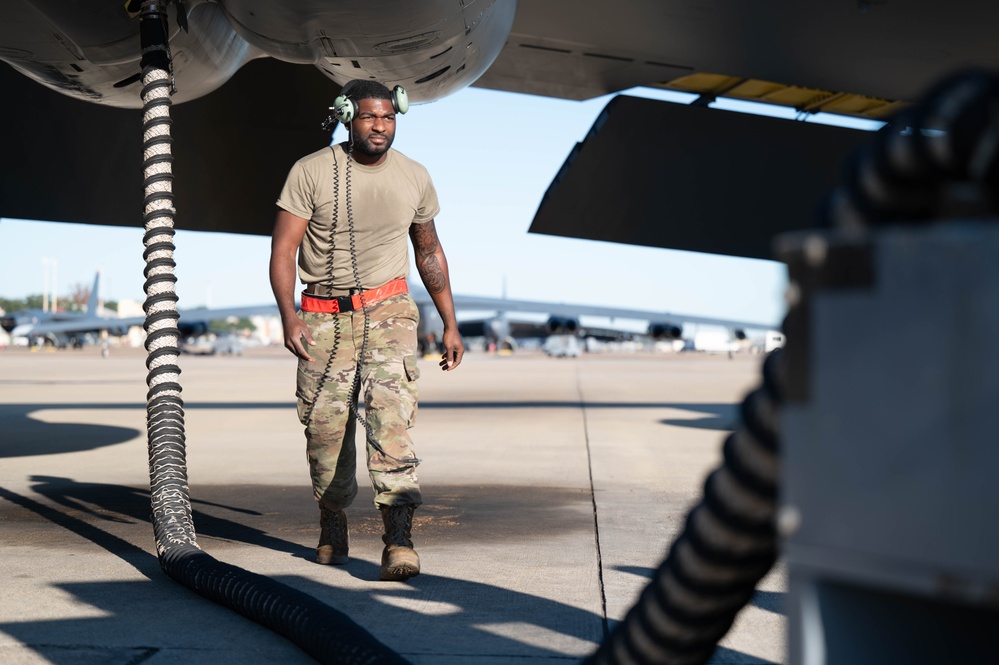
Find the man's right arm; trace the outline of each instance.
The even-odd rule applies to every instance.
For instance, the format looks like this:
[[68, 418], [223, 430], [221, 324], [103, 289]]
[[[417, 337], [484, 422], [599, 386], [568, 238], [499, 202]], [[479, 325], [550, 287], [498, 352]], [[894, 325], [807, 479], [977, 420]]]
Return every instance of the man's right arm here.
[[272, 290], [281, 316], [286, 348], [300, 358], [311, 361], [306, 345], [316, 344], [307, 325], [297, 316], [294, 297], [297, 280], [297, 254], [309, 222], [279, 207], [273, 231], [269, 273]]

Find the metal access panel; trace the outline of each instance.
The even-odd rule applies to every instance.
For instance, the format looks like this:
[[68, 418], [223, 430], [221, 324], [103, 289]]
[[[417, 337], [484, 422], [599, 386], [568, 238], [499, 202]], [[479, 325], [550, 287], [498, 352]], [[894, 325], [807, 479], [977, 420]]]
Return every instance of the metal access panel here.
[[793, 665], [999, 663], [999, 442], [999, 260], [999, 219], [880, 230], [867, 235], [805, 234], [782, 237], [780, 253], [790, 267], [792, 303], [787, 323], [787, 403], [782, 412], [782, 529], [789, 574], [789, 662]]

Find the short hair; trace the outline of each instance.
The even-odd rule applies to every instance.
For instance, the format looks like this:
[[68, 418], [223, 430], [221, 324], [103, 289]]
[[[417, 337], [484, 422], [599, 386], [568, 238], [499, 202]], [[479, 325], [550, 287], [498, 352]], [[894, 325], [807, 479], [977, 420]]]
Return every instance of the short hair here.
[[393, 97], [391, 92], [386, 86], [379, 82], [372, 80], [357, 79], [346, 82], [341, 90], [341, 94], [346, 96], [352, 100], [357, 102], [363, 99], [381, 99], [392, 101]]

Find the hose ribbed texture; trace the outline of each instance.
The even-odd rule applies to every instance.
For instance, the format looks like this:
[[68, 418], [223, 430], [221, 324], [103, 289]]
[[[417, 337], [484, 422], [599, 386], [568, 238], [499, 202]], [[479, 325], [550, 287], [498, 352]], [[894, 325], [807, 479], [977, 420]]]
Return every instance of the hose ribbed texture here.
[[[777, 557], [776, 509], [779, 466], [777, 416], [781, 393], [777, 379], [782, 355], [777, 351], [765, 361], [763, 386], [750, 394], [742, 404], [742, 424], [724, 443], [724, 462], [705, 482], [703, 500], [689, 512], [684, 529], [635, 605], [587, 663], [593, 665], [704, 664]], [[843, 184], [832, 192], [819, 218], [822, 225], [853, 231], [882, 224], [927, 222], [947, 216], [957, 203], [984, 214], [999, 211], [999, 75], [973, 69], [942, 80], [917, 105], [897, 115], [848, 161]], [[972, 198], [969, 183], [979, 199]]]
[[874, 140], [856, 152], [848, 162], [842, 185], [833, 192], [823, 213], [823, 221], [827, 226], [849, 229], [899, 222], [910, 224], [953, 216], [955, 187], [963, 183], [977, 185], [957, 193], [968, 208], [968, 195], [983, 196], [973, 205], [976, 212], [996, 212], [999, 181], [999, 77], [990, 71], [970, 70], [947, 78], [930, 89], [919, 104], [898, 114], [874, 136]]
[[[142, 80], [143, 126], [144, 224], [145, 298], [144, 302], [147, 358], [147, 422], [152, 511], [157, 550], [161, 556], [170, 547], [180, 545], [197, 546], [192, 518], [187, 475], [183, 404], [179, 379], [179, 336], [175, 289], [173, 229], [175, 210], [172, 189], [172, 147], [170, 110], [171, 78], [166, 68], [157, 65], [165, 58], [165, 52], [154, 45], [144, 50]], [[163, 24], [159, 15], [142, 19], [143, 37]]]
[[287, 638], [321, 663], [340, 663], [354, 665], [404, 665], [408, 662], [389, 649], [346, 615], [333, 609], [307, 594], [268, 578], [219, 561], [199, 549], [189, 546], [175, 546], [161, 556], [161, 565], [170, 577], [205, 597], [246, 617]]
[[689, 511], [683, 531], [637, 602], [587, 663], [591, 665], [644, 665], [661, 664], [682, 665], [705, 663], [714, 651], [717, 641], [727, 632], [740, 609], [750, 600], [757, 585], [775, 563], [778, 553], [776, 526], [777, 492], [779, 471], [777, 417], [779, 401], [778, 376], [781, 351], [769, 355], [763, 366], [763, 385], [747, 395], [741, 406], [741, 425], [724, 441], [724, 462], [706, 478], [703, 500]]
[[144, 194], [145, 321], [147, 360], [147, 428], [152, 518], [156, 547], [161, 567], [168, 576], [209, 599], [231, 609], [291, 640], [321, 663], [344, 665], [403, 664], [407, 662], [346, 616], [302, 592], [276, 581], [218, 561], [199, 549], [194, 529], [187, 474], [184, 414], [179, 377], [179, 337], [173, 236], [175, 211], [172, 183], [171, 95], [173, 88], [166, 28], [165, 1], [143, 1], [140, 29], [142, 48], [143, 154]]

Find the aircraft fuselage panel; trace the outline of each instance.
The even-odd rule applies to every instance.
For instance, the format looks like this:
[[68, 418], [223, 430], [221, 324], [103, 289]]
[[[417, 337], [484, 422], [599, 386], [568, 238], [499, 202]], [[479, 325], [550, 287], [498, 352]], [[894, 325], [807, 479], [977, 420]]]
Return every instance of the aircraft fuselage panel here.
[[[224, 2], [187, 1], [187, 30], [180, 29], [176, 4], [169, 4], [170, 45], [177, 91], [172, 102], [181, 104], [215, 91], [249, 60], [267, 56], [290, 63], [312, 65], [337, 84], [329, 89], [331, 102], [338, 86], [352, 79], [372, 79], [406, 88], [412, 102], [429, 102], [466, 87], [487, 69], [503, 47], [517, 8], [517, 0], [481, 0], [457, 2], [453, 0], [381, 0], [376, 6], [364, 0], [262, 2], [258, 0], [228, 0]], [[139, 20], [128, 17], [122, 2], [83, 0], [74, 3], [45, 0], [12, 0], [0, 10], [0, 59], [39, 83], [77, 99], [122, 108], [139, 108]]]

